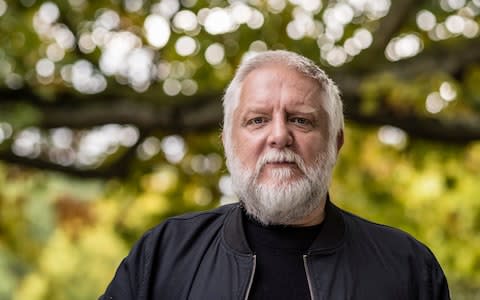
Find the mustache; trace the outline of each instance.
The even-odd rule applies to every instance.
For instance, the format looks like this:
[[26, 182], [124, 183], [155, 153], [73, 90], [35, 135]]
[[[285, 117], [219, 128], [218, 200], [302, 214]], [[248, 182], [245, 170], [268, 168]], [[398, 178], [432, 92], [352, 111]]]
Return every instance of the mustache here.
[[255, 172], [256, 177], [265, 165], [269, 163], [294, 163], [302, 172], [306, 174], [306, 169], [304, 161], [299, 155], [291, 150], [287, 149], [281, 150], [271, 150], [265, 153], [261, 156], [257, 162]]

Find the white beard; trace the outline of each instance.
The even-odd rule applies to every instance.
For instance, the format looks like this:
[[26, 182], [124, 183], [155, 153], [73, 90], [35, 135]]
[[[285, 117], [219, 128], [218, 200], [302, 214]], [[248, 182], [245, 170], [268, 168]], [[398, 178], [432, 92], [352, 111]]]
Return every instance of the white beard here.
[[[264, 225], [275, 224], [291, 225], [299, 223], [325, 202], [332, 171], [336, 160], [335, 147], [329, 147], [328, 151], [319, 155], [313, 167], [306, 167], [303, 160], [299, 155], [288, 149], [280, 150], [273, 149], [265, 153], [257, 162], [255, 170], [245, 169], [230, 149], [226, 149], [227, 165], [231, 174], [233, 188], [248, 214]], [[293, 162], [302, 173], [299, 178], [295, 171], [290, 167], [270, 169], [270, 179], [261, 183], [257, 181], [264, 165], [269, 162]]]

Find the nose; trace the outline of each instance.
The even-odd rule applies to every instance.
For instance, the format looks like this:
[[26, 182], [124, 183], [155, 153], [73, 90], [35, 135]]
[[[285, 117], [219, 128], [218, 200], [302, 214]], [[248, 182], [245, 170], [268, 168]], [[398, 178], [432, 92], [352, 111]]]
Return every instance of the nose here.
[[277, 118], [271, 121], [271, 130], [268, 139], [268, 143], [270, 147], [281, 149], [282, 148], [291, 146], [293, 141], [293, 137], [286, 120], [283, 118]]

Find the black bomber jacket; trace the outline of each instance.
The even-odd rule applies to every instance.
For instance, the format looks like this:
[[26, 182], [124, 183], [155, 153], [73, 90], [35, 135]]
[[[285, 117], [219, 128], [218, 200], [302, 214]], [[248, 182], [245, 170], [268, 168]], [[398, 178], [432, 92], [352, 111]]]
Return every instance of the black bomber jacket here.
[[[136, 244], [129, 254], [121, 263], [101, 300], [186, 299], [248, 299], [249, 290], [255, 277], [256, 258], [248, 246], [242, 224], [241, 207], [237, 204], [229, 204], [207, 212], [193, 213], [171, 218], [146, 233]], [[327, 201], [325, 219], [318, 236], [303, 257], [311, 298], [316, 300], [325, 299], [420, 299], [425, 300], [450, 299], [447, 281], [441, 268], [430, 250], [407, 233], [394, 228], [373, 223], [344, 211]]]

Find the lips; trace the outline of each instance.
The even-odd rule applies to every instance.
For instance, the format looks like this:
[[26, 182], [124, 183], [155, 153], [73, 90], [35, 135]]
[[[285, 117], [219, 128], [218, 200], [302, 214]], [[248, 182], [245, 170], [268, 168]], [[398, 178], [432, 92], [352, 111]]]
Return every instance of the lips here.
[[302, 169], [302, 160], [300, 156], [292, 151], [287, 149], [281, 151], [271, 149], [273, 150], [268, 151], [262, 156], [259, 159], [256, 166], [256, 174], [259, 174], [264, 167], [267, 168], [279, 170], [283, 168], [283, 169], [293, 171], [293, 169]]
[[296, 165], [296, 163], [295, 162], [283, 161], [275, 161], [271, 162], [267, 162], [266, 164], [268, 165], [279, 166], [289, 166]]

